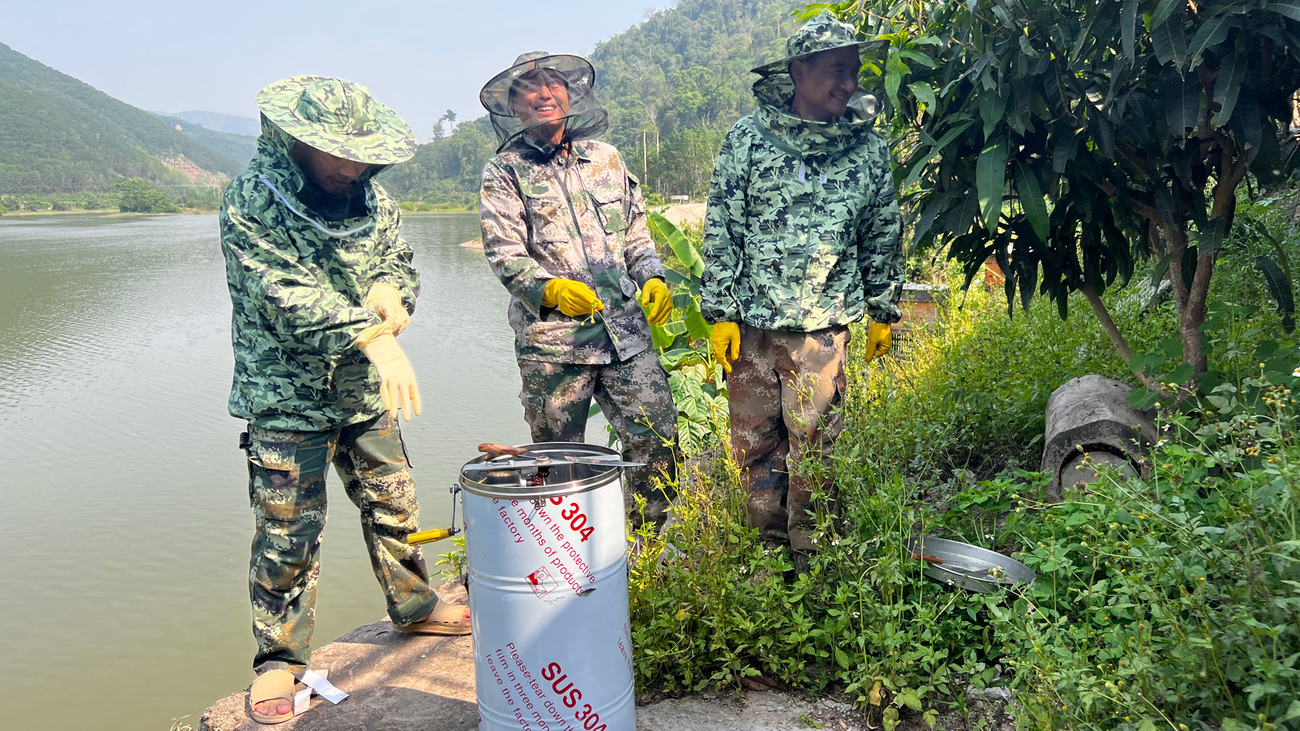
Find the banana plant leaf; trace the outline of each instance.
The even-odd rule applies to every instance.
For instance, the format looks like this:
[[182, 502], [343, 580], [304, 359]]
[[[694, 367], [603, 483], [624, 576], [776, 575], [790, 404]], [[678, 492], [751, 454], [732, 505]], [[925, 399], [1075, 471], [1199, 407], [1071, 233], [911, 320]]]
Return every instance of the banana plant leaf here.
[[690, 269], [690, 273], [696, 277], [702, 276], [704, 269], [704, 262], [696, 249], [679, 229], [661, 214], [651, 212], [647, 214], [648, 225], [652, 233], [665, 240], [679, 260]]

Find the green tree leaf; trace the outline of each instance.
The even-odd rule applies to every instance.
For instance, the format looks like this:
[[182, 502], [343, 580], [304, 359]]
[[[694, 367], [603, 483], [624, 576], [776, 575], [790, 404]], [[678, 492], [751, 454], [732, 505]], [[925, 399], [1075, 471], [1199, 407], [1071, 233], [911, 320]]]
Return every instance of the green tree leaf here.
[[1296, 21], [1300, 21], [1300, 0], [1271, 0], [1265, 4], [1265, 10], [1273, 12]]
[[[1160, 0], [1152, 17], [1150, 22], [1152, 28], [1158, 28], [1166, 23], [1175, 12], [1180, 10], [1186, 6], [1188, 0]], [[1181, 11], [1177, 16], [1181, 19]]]
[[974, 120], [963, 120], [950, 129], [938, 141], [923, 157], [918, 155], [911, 164], [909, 172], [902, 185], [905, 189], [917, 181], [926, 164], [950, 145], [963, 133], [974, 124]]
[[931, 86], [925, 82], [915, 82], [908, 85], [908, 88], [917, 102], [925, 104], [927, 109], [933, 110], [937, 102], [935, 94]]
[[1191, 59], [1189, 67], [1194, 68], [1200, 63], [1202, 55], [1210, 48], [1226, 40], [1229, 31], [1238, 21], [1227, 13], [1221, 13], [1212, 17], [1201, 25], [1193, 37], [1188, 47]]
[[983, 122], [984, 135], [986, 140], [990, 137], [998, 122], [1004, 118], [1007, 100], [998, 94], [990, 93], [984, 93], [980, 95], [979, 104], [980, 115]]
[[987, 231], [995, 234], [1001, 211], [1006, 178], [1007, 158], [1006, 138], [999, 137], [986, 146], [981, 152], [977, 164], [977, 192], [982, 220]]
[[1048, 209], [1036, 176], [1022, 161], [1015, 161], [1015, 182], [1020, 203], [1035, 233], [1044, 243], [1048, 240], [1050, 233], [1049, 216]]
[[1187, 57], [1187, 41], [1183, 29], [1183, 24], [1180, 18], [1175, 17], [1156, 27], [1152, 34], [1153, 50], [1161, 64], [1168, 64], [1172, 62], [1178, 67], [1182, 67], [1184, 61]]
[[1185, 136], [1188, 129], [1196, 128], [1200, 107], [1200, 83], [1193, 75], [1184, 76], [1171, 68], [1167, 70], [1164, 81], [1162, 100], [1165, 106], [1166, 120], [1172, 134], [1179, 138]]
[[1217, 78], [1215, 82], [1214, 102], [1219, 105], [1219, 110], [1212, 121], [1212, 125], [1216, 127], [1224, 126], [1231, 118], [1243, 82], [1247, 73], [1248, 63], [1246, 55], [1240, 51], [1234, 51], [1222, 60]]
[[1135, 61], [1135, 34], [1137, 11], [1137, 0], [1126, 0], [1120, 14], [1121, 31], [1123, 54], [1131, 61]]

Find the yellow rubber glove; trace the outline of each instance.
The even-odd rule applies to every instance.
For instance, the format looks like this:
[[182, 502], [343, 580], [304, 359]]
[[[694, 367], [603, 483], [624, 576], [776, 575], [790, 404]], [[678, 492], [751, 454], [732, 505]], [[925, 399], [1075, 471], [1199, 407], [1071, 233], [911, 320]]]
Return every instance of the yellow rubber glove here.
[[726, 372], [731, 373], [732, 365], [739, 356], [740, 344], [739, 324], [731, 322], [720, 322], [713, 325], [711, 339], [711, 345], [715, 358], [723, 367]]
[[381, 400], [390, 417], [395, 419], [400, 411], [405, 421], [410, 421], [412, 413], [417, 416], [421, 414], [421, 401], [414, 373], [409, 361], [391, 333], [385, 331], [375, 337], [361, 347], [362, 352], [375, 366], [382, 380], [380, 390]]
[[892, 344], [892, 331], [890, 325], [885, 323], [871, 322], [868, 328], [866, 351], [868, 361], [885, 354], [890, 348]]
[[661, 279], [656, 277], [648, 280], [642, 289], [642, 294], [640, 303], [643, 308], [647, 310], [647, 319], [651, 324], [662, 325], [667, 322], [672, 310], [671, 295], [665, 282]]
[[390, 285], [383, 283], [376, 283], [370, 289], [365, 299], [364, 306], [375, 311], [390, 328], [394, 335], [398, 335], [409, 325], [410, 317], [404, 305], [399, 291]]
[[585, 316], [604, 309], [604, 305], [590, 287], [584, 283], [572, 280], [559, 278], [550, 280], [544, 291], [542, 301], [544, 307], [558, 307], [562, 313], [571, 317]]

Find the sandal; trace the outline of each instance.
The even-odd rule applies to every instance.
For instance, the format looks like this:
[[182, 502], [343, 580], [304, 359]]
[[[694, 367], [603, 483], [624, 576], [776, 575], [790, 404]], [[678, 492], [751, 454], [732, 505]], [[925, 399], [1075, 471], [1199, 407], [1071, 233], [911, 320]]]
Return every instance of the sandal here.
[[418, 634], [461, 636], [471, 634], [471, 627], [465, 623], [464, 611], [469, 608], [463, 605], [455, 605], [443, 602], [439, 602], [423, 619], [404, 625], [396, 625], [397, 629], [403, 632]]
[[[250, 716], [260, 724], [277, 724], [291, 719], [294, 715], [293, 711], [295, 676], [285, 669], [273, 669], [259, 675], [249, 688], [249, 704]], [[260, 702], [284, 700], [290, 704], [290, 711], [284, 714], [268, 715], [259, 712], [255, 709]]]

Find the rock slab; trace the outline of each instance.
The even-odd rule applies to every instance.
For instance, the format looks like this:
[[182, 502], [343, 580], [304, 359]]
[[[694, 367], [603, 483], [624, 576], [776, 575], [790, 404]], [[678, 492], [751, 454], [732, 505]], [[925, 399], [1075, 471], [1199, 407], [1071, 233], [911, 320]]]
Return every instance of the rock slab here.
[[[427, 731], [434, 728], [449, 731], [470, 731], [479, 727], [475, 697], [471, 638], [402, 634], [387, 619], [357, 629], [313, 652], [312, 667], [329, 670], [329, 681], [350, 696], [337, 705], [313, 695], [310, 710], [274, 727], [285, 730], [339, 731], [362, 729], [383, 729], [387, 731]], [[200, 731], [250, 731], [269, 728], [250, 719], [246, 689], [217, 702], [204, 713], [199, 726]]]

